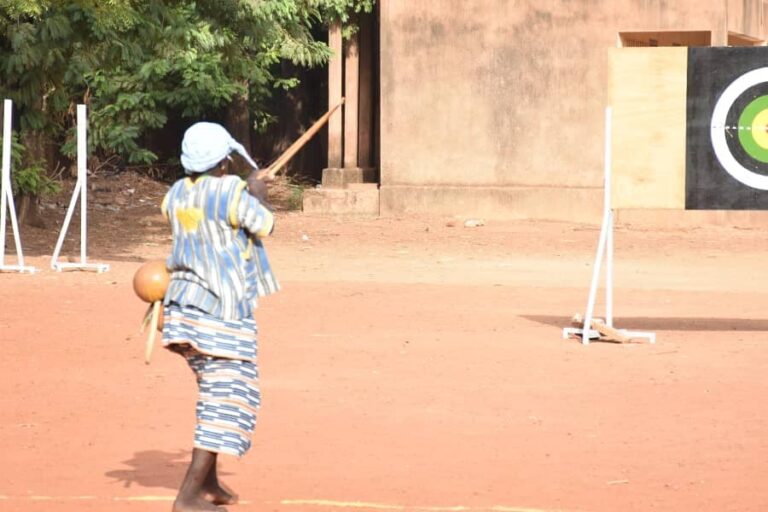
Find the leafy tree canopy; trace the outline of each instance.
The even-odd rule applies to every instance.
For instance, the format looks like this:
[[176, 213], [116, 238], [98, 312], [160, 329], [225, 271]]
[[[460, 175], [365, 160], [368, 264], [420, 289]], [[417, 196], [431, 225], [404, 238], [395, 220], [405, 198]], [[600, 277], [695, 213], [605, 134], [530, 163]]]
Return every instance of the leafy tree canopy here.
[[331, 53], [326, 44], [313, 38], [312, 27], [337, 21], [353, 28], [356, 14], [373, 10], [373, 0], [0, 0], [0, 72], [4, 78], [0, 86], [0, 96], [13, 99], [21, 115], [21, 131], [37, 131], [62, 144], [64, 153], [73, 154], [75, 103], [88, 102], [91, 148], [106, 155], [117, 154], [130, 164], [152, 163], [158, 156], [142, 146], [142, 135], [165, 126], [171, 115], [195, 118], [221, 110], [237, 95], [249, 97], [254, 124], [263, 125], [270, 115], [262, 105], [275, 89], [296, 86], [294, 77], [278, 75], [281, 60], [307, 67], [325, 64]]

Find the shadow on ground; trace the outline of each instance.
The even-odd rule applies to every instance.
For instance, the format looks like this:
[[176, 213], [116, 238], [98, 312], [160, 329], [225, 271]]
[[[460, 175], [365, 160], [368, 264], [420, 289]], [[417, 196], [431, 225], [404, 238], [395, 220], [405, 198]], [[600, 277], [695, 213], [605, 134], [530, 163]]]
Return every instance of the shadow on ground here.
[[[721, 318], [673, 317], [621, 317], [614, 319], [614, 323], [617, 327], [635, 330], [691, 331], [738, 331], [753, 332], [768, 331], [768, 319]], [[519, 317], [533, 322], [560, 328], [571, 327], [571, 321], [570, 317], [550, 315], [519, 315]]]
[[191, 456], [191, 452], [187, 450], [182, 450], [175, 452], [167, 452], [155, 450], [137, 452], [131, 459], [121, 462], [129, 469], [120, 469], [107, 472], [106, 476], [122, 484], [127, 488], [136, 485], [143, 487], [158, 487], [177, 490], [183, 478]]
[[[186, 450], [181, 450], [174, 452], [169, 452], [154, 450], [137, 452], [131, 459], [121, 462], [129, 469], [119, 469], [106, 472], [105, 476], [121, 484], [126, 488], [136, 485], [141, 487], [154, 488], [178, 489], [188, 466], [192, 451]], [[226, 476], [232, 474], [219, 470], [219, 476]]]

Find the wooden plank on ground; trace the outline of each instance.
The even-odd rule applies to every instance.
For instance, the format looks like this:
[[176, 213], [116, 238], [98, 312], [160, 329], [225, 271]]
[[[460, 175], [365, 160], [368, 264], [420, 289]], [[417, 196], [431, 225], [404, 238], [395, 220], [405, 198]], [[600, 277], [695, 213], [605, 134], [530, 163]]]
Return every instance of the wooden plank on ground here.
[[[590, 328], [598, 332], [601, 340], [614, 341], [622, 343], [627, 343], [633, 339], [620, 330], [607, 325], [603, 319], [599, 318], [593, 318], [591, 322]], [[579, 314], [577, 314], [572, 317], [571, 322], [573, 326], [584, 330], [584, 318]]]
[[592, 322], [592, 328], [598, 331], [603, 339], [620, 342], [621, 343], [627, 343], [631, 341], [631, 338], [625, 335], [619, 330], [609, 326], [600, 319], [594, 319]]

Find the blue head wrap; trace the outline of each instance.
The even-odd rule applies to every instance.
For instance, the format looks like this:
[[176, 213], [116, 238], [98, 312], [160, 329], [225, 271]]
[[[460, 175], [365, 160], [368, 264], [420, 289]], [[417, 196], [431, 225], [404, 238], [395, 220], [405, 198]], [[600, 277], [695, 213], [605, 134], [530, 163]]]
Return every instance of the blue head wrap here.
[[203, 122], [198, 122], [186, 130], [182, 143], [181, 163], [185, 170], [186, 174], [198, 174], [210, 170], [227, 157], [234, 151], [240, 154], [254, 169], [258, 170], [258, 166], [248, 154], [242, 144], [236, 141], [223, 126], [215, 123]]

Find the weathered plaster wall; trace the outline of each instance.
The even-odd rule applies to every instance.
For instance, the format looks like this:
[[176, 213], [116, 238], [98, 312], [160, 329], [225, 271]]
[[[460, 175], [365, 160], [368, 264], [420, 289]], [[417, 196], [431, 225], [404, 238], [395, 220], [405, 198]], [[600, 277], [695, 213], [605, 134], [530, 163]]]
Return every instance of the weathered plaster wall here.
[[669, 30], [713, 30], [713, 44], [724, 44], [727, 26], [751, 27], [762, 11], [759, 0], [435, 0], [381, 0], [381, 197], [383, 214], [421, 212], [499, 217], [538, 217], [595, 221], [600, 211], [602, 177], [603, 115], [607, 93], [607, 48], [616, 45], [618, 31]]

